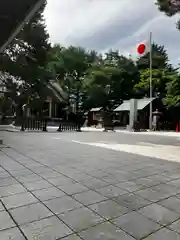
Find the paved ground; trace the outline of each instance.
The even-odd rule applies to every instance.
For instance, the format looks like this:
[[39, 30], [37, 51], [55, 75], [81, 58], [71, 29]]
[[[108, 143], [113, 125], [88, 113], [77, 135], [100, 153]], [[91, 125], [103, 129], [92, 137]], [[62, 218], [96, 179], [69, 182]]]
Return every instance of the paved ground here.
[[[138, 240], [142, 239], [149, 240], [180, 240], [180, 164], [177, 159], [180, 154], [177, 149], [180, 144], [179, 138], [112, 133], [18, 133], [1, 132], [6, 146], [0, 148], [0, 239], [5, 240], [55, 240], [59, 239], [70, 240]], [[152, 155], [159, 151], [157, 146], [161, 146], [161, 153], [168, 154], [165, 150], [174, 151], [176, 145], [175, 162], [169, 154], [164, 160], [157, 158], [151, 158], [149, 153], [145, 156], [148, 146], [151, 146]], [[129, 153], [137, 147], [144, 150], [135, 154]], [[116, 146], [131, 146], [130, 150], [120, 148]]]

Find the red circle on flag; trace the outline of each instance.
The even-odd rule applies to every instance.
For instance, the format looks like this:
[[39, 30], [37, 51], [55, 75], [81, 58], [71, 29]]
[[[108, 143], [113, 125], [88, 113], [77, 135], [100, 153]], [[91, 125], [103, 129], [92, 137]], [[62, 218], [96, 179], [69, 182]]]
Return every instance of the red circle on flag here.
[[145, 44], [140, 44], [137, 48], [138, 55], [139, 54], [143, 54], [145, 52], [146, 48]]

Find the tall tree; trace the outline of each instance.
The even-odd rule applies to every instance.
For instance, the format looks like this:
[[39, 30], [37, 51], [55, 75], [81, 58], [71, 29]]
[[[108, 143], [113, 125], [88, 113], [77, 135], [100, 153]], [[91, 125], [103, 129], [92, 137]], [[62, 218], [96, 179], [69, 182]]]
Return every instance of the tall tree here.
[[[152, 46], [152, 66], [154, 69], [158, 69], [161, 68], [161, 69], [166, 67], [170, 67], [169, 61], [168, 59], [168, 55], [166, 50], [163, 46], [153, 43]], [[146, 54], [138, 59], [137, 62], [138, 69], [144, 69], [149, 68], [150, 64], [150, 57], [148, 52], [147, 54]]]
[[[158, 94], [160, 94], [162, 98], [166, 95], [167, 91], [166, 87], [167, 83], [171, 81], [177, 73], [176, 71], [169, 62], [168, 55], [168, 54], [164, 47], [153, 43], [152, 48], [152, 85], [153, 97], [154, 97]], [[137, 64], [140, 74], [140, 80], [135, 86], [135, 90], [137, 94], [140, 97], [146, 96], [148, 97], [149, 95], [150, 83], [149, 57], [150, 57], [148, 52], [145, 56], [139, 58], [137, 62]]]
[[[176, 14], [180, 12], [180, 1], [178, 0], [157, 0], [156, 4], [158, 5], [160, 11], [164, 12], [166, 15], [170, 17], [175, 15]], [[177, 28], [180, 29], [180, 19], [177, 23]]]
[[[14, 99], [20, 104], [27, 103], [30, 97], [35, 98], [40, 96], [40, 94], [42, 98], [44, 92], [43, 89], [45, 85], [45, 67], [47, 63], [47, 53], [50, 47], [49, 41], [49, 37], [46, 31], [45, 23], [42, 15], [45, 5], [34, 15], [34, 16], [30, 21], [26, 23], [24, 27], [18, 36], [16, 37], [12, 43], [1, 57], [0, 60], [0, 70], [3, 72], [7, 72], [12, 75], [17, 82], [21, 81], [21, 88], [18, 87], [18, 84], [16, 90], [20, 92], [19, 98]], [[13, 91], [13, 88], [8, 90]], [[7, 81], [9, 80], [7, 77]]]
[[180, 75], [177, 73], [172, 79], [172, 81], [169, 81], [166, 86], [167, 93], [165, 97], [165, 102], [167, 105], [167, 106], [171, 108], [172, 107], [180, 107]]
[[88, 52], [84, 49], [79, 47], [75, 47], [71, 46], [67, 48], [62, 47], [58, 45], [56, 45], [50, 50], [49, 57], [50, 55], [50, 60], [48, 64], [48, 68], [51, 73], [52, 71], [54, 75], [57, 80], [58, 84], [68, 93], [68, 105], [70, 105], [70, 103], [73, 99], [75, 102], [77, 112], [78, 111], [82, 104], [82, 99], [84, 95], [83, 86], [84, 80], [88, 70], [92, 68], [93, 64], [98, 61], [97, 55], [95, 51]]
[[118, 103], [122, 100], [131, 98], [133, 95], [133, 88], [134, 84], [138, 81], [139, 77], [138, 70], [134, 63], [131, 59], [125, 57], [119, 54], [118, 51], [114, 51], [110, 50], [112, 51], [107, 52], [105, 58], [101, 59], [98, 64], [91, 69], [86, 77], [85, 86], [86, 92], [88, 96], [86, 102], [85, 102], [88, 107], [103, 106], [107, 106], [107, 105], [111, 108], [113, 104]]
[[[132, 59], [119, 54], [117, 51], [113, 52], [114, 51], [111, 51], [106, 54], [106, 58], [104, 59], [105, 65], [105, 70], [110, 77], [110, 83], [112, 91], [112, 95], [110, 95], [110, 97], [115, 99], [113, 100], [118, 101], [121, 99], [128, 99], [132, 97], [133, 95], [133, 90], [134, 84], [136, 84], [139, 80], [139, 75], [137, 66], [135, 64]], [[112, 71], [112, 74], [108, 74], [108, 71]]]
[[[152, 69], [152, 93], [153, 97], [156, 97], [157, 95], [162, 98], [163, 98], [166, 96], [167, 92], [167, 84], [173, 80], [177, 75], [178, 74], [174, 71], [175, 72], [171, 72], [164, 68], [165, 69], [158, 68], [160, 69]], [[138, 96], [141, 97], [145, 97], [143, 96], [149, 97], [150, 92], [150, 73], [148, 68], [146, 69], [144, 69], [140, 70], [140, 81], [135, 86], [135, 90]]]

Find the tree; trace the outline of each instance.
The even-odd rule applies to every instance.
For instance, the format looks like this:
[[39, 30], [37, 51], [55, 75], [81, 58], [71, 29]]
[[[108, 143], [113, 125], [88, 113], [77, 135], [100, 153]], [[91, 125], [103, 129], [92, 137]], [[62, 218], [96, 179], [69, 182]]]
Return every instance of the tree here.
[[164, 99], [164, 102], [166, 106], [167, 111], [166, 112], [167, 117], [168, 121], [175, 130], [176, 125], [179, 123], [180, 116], [179, 112], [180, 114], [180, 77], [179, 73], [176, 73], [172, 79], [172, 80], [167, 83], [166, 88], [167, 93]]
[[180, 76], [179, 74], [175, 74], [177, 75], [173, 77], [172, 81], [169, 81], [166, 86], [167, 93], [165, 97], [165, 103], [168, 107], [169, 108], [176, 107], [180, 107]]
[[91, 109], [93, 107], [97, 107], [101, 106], [102, 107], [105, 103], [107, 99], [106, 94], [106, 88], [105, 88], [109, 81], [108, 77], [100, 68], [99, 70], [95, 69], [96, 70], [91, 69], [87, 75], [84, 82], [83, 87], [85, 95], [84, 93], [84, 95], [83, 108], [87, 110]]
[[[134, 84], [136, 84], [139, 80], [139, 74], [137, 66], [135, 64], [132, 59], [119, 54], [117, 51], [113, 52], [114, 51], [111, 51], [106, 54], [106, 58], [104, 59], [105, 71], [110, 77], [111, 93], [110, 97], [116, 101], [128, 99], [132, 97], [134, 93], [133, 90]], [[109, 72], [110, 74], [107, 73]]]
[[138, 70], [133, 61], [119, 54], [118, 51], [114, 51], [110, 50], [106, 55], [104, 59], [100, 59], [98, 64], [91, 69], [86, 77], [85, 86], [87, 96], [87, 101], [85, 102], [86, 106], [90, 107], [101, 106], [109, 106], [110, 107], [116, 103], [118, 103], [123, 100], [131, 98], [133, 95], [133, 88], [134, 84], [138, 81], [139, 77]]
[[[49, 41], [49, 37], [46, 31], [45, 26], [44, 20], [42, 15], [45, 5], [35, 14], [32, 20], [27, 23], [17, 37], [12, 43], [1, 57], [0, 62], [0, 70], [5, 74], [7, 72], [14, 77], [17, 87], [9, 90], [12, 91], [19, 91], [20, 95], [14, 99], [19, 105], [30, 102], [32, 98], [45, 98], [44, 89], [46, 85], [46, 80], [45, 78], [46, 74], [45, 67], [47, 63], [47, 53], [50, 47]], [[8, 86], [8, 77], [5, 82]], [[19, 83], [21, 85], [19, 88]]]
[[49, 51], [49, 59], [48, 68], [50, 72], [52, 72], [55, 77], [57, 84], [62, 87], [63, 90], [67, 92], [68, 96], [68, 106], [71, 105], [71, 102], [74, 101], [76, 106], [77, 113], [82, 107], [82, 102], [85, 98], [83, 86], [84, 86], [84, 81], [88, 71], [94, 66], [92, 65], [98, 62], [97, 52], [93, 51], [88, 52], [84, 49], [79, 47], [75, 47], [71, 46], [67, 48], [61, 47], [60, 45], [56, 45]]
[[[155, 97], [160, 94], [160, 97], [163, 98], [166, 96], [167, 92], [167, 84], [170, 82], [176, 77], [177, 73], [175, 72], [170, 72], [166, 69], [152, 69], [152, 93], [153, 97]], [[140, 97], [145, 97], [143, 96], [149, 97], [150, 89], [150, 74], [149, 69], [142, 69], [140, 72], [140, 81], [139, 83], [135, 85], [135, 90], [139, 96]]]
[[179, 0], [157, 0], [157, 4], [156, 2], [157, 6], [158, 4], [159, 10], [164, 12], [169, 16], [171, 16], [179, 12], [180, 10], [180, 4]]
[[[167, 91], [167, 86], [166, 88], [167, 83], [172, 81], [177, 74], [177, 70], [173, 68], [171, 64], [169, 64], [169, 61], [167, 52], [164, 47], [153, 43], [152, 48], [152, 85], [153, 97], [156, 97], [157, 94], [160, 94], [161, 98], [165, 98]], [[137, 62], [137, 64], [140, 74], [140, 79], [139, 83], [136, 84], [134, 88], [136, 92], [139, 97], [148, 96], [149, 96], [150, 86], [150, 82], [149, 57], [150, 57], [148, 52], [145, 56], [139, 58]]]
[[[164, 12], [166, 15], [170, 17], [175, 15], [176, 14], [180, 12], [180, 1], [178, 0], [157, 0], [156, 4], [158, 5], [160, 11]], [[180, 19], [177, 23], [177, 28], [180, 29]]]
[[[168, 55], [166, 50], [165, 50], [164, 46], [161, 46], [157, 44], [153, 43], [152, 46], [152, 68], [156, 69], [168, 67], [170, 68], [172, 66], [169, 63]], [[137, 62], [138, 69], [144, 69], [149, 68], [150, 64], [150, 53], [148, 53], [138, 59]]]

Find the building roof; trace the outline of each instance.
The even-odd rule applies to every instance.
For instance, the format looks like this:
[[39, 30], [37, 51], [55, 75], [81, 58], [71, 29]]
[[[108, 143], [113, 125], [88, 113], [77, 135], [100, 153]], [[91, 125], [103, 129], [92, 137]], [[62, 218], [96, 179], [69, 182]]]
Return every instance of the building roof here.
[[98, 108], [93, 108], [89, 111], [92, 112], [98, 112], [102, 110], [102, 107], [96, 107]]
[[[141, 99], [137, 99], [137, 109], [140, 110], [144, 109], [147, 105], [155, 99], [156, 98], [145, 98]], [[118, 112], [119, 111], [130, 111], [130, 100], [127, 100], [125, 101], [114, 110], [114, 111]]]
[[58, 100], [61, 102], [65, 102], [64, 103], [68, 102], [68, 96], [67, 94], [63, 89], [60, 84], [61, 83], [59, 83], [55, 81], [50, 81], [47, 85], [47, 87], [53, 94], [56, 98]]
[[[0, 40], [0, 52], [3, 52], [4, 48], [3, 46], [5, 46], [7, 41], [10, 40], [11, 36], [15, 37], [16, 35], [13, 36], [17, 29], [22, 23], [25, 20], [27, 20], [27, 15], [29, 19], [30, 18], [35, 10], [38, 10], [41, 5], [46, 1], [44, 0], [1, 0], [0, 3], [0, 27], [1, 31]], [[7, 42], [10, 43], [11, 41]]]
[[115, 107], [114, 111], [129, 111], [130, 107], [130, 101], [128, 100], [126, 101], [125, 101], [120, 105], [116, 108]]

